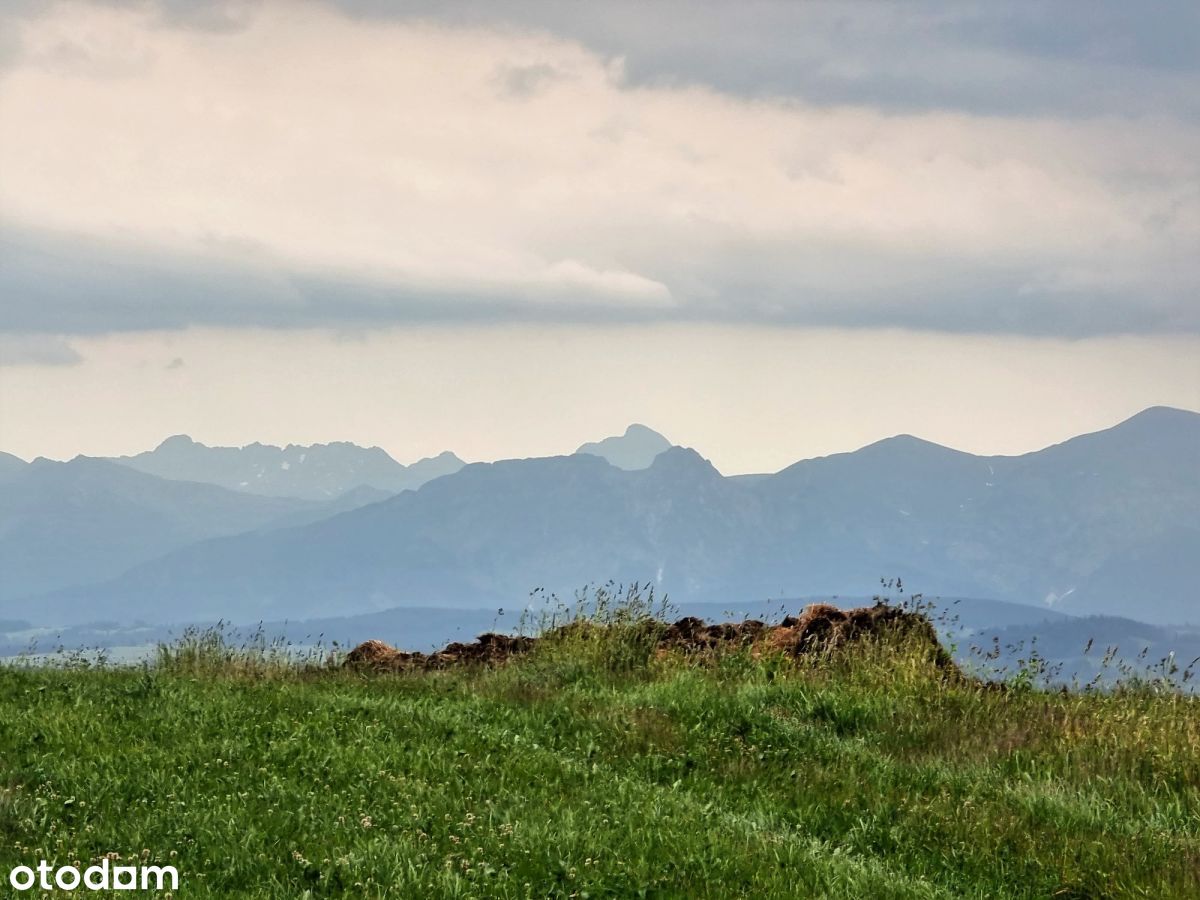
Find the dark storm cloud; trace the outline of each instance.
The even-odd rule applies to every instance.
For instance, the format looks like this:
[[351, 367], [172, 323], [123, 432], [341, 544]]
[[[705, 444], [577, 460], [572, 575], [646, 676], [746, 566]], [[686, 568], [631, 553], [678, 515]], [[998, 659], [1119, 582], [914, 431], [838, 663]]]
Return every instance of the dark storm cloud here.
[[1086, 115], [1163, 113], [1200, 118], [1200, 3], [1174, 1], [1145, 5], [1112, 0], [1058, 2], [925, 2], [891, 3], [797, 2], [790, 0], [661, 0], [651, 3], [620, 0], [590, 4], [464, 0], [388, 2], [381, 0], [333, 0], [352, 15], [381, 18], [417, 17], [457, 25], [543, 29], [624, 61], [629, 84], [695, 83], [750, 96], [794, 96], [816, 103], [855, 104], [906, 111], [939, 109], [994, 114]]
[[950, 257], [913, 260], [878, 252], [869, 260], [877, 278], [855, 284], [852, 271], [865, 265], [853, 247], [824, 246], [737, 247], [729, 257], [655, 273], [668, 284], [704, 286], [672, 307], [620, 306], [595, 298], [416, 289], [399, 284], [304, 270], [266, 270], [232, 262], [140, 251], [126, 246], [42, 233], [0, 233], [0, 247], [8, 263], [0, 270], [0, 330], [21, 336], [8, 350], [21, 361], [68, 364], [79, 359], [58, 337], [119, 331], [170, 330], [194, 326], [290, 328], [317, 327], [368, 328], [400, 324], [546, 322], [577, 323], [698, 322], [806, 327], [901, 328], [961, 333], [990, 333], [1073, 337], [1200, 332], [1200, 309], [1188, 294], [1147, 298], [1094, 290], [1031, 289], [1032, 272], [1024, 266], [967, 264]]
[[[453, 26], [544, 30], [624, 61], [627, 84], [699, 84], [746, 96], [793, 96], [821, 104], [856, 104], [903, 111], [942, 109], [991, 114], [1094, 115], [1162, 113], [1200, 119], [1200, 3], [1172, 0], [1146, 5], [1113, 0], [1067, 0], [1055, 3], [1019, 2], [795, 2], [791, 0], [656, 0], [609, 0], [603, 3], [565, 3], [540, 0], [322, 0], [352, 16], [383, 21], [422, 20]], [[151, 8], [161, 25], [230, 34], [246, 27], [261, 4], [258, 0], [145, 0], [141, 3], [102, 0], [110, 6]], [[0, 15], [0, 67], [16, 55], [12, 24], [45, 6], [27, 0], [13, 0]], [[526, 75], [538, 81], [538, 73], [514, 71], [514, 90], [527, 89]]]

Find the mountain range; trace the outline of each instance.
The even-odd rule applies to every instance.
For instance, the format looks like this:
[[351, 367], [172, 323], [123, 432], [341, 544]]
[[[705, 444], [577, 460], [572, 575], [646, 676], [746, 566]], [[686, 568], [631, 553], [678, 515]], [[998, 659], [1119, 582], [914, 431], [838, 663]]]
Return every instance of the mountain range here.
[[[724, 477], [696, 451], [675, 446], [652, 454], [646, 468], [631, 468], [655, 448], [637, 428], [626, 433], [629, 443], [584, 445], [576, 455], [472, 464], [389, 497], [339, 510], [255, 508], [258, 519], [238, 533], [214, 534], [148, 555], [119, 574], [40, 594], [7, 594], [2, 616], [65, 624], [104, 619], [162, 622], [228, 617], [240, 621], [348, 616], [396, 607], [514, 608], [536, 587], [566, 596], [585, 583], [612, 580], [652, 582], [679, 603], [748, 603], [789, 596], [863, 594], [883, 576], [898, 576], [921, 592], [1032, 604], [1064, 613], [1120, 615], [1156, 623], [1200, 622], [1194, 591], [1200, 571], [1200, 414], [1154, 407], [1112, 428], [1021, 456], [973, 456], [909, 436], [892, 437], [850, 453], [805, 460], [772, 475]], [[36, 559], [36, 540], [55, 541], [54, 529], [45, 525], [23, 551]], [[0, 501], [24, 477], [0, 481]], [[587, 448], [618, 454], [621, 467]], [[11, 521], [0, 536], [0, 548], [14, 536]]]
[[[384, 499], [460, 469], [466, 464], [449, 451], [404, 467], [379, 447], [365, 448], [343, 442], [283, 448], [256, 443], [241, 447], [210, 447], [179, 434], [142, 454], [104, 459], [81, 456], [64, 463], [40, 458], [31, 463], [0, 451], [0, 605], [64, 588], [107, 580], [140, 563], [205, 539], [264, 529], [301, 526]], [[624, 437], [614, 437], [580, 449], [632, 465], [647, 464], [669, 441], [643, 426], [631, 426]], [[173, 617], [187, 612], [170, 610]]]
[[133, 566], [204, 539], [250, 531], [281, 518], [314, 512], [319, 505], [296, 499], [259, 497], [204, 484], [161, 479], [97, 458], [78, 457], [66, 463], [43, 459], [8, 467], [0, 483], [0, 612], [19, 598], [114, 577]]
[[241, 447], [209, 447], [183, 434], [165, 439], [156, 449], [131, 456], [113, 458], [114, 462], [160, 478], [206, 483], [257, 495], [318, 500], [327, 500], [364, 486], [391, 494], [419, 487], [429, 480], [458, 471], [465, 464], [454, 453], [447, 451], [405, 466], [378, 447], [365, 448], [346, 442], [281, 447], [256, 443]]

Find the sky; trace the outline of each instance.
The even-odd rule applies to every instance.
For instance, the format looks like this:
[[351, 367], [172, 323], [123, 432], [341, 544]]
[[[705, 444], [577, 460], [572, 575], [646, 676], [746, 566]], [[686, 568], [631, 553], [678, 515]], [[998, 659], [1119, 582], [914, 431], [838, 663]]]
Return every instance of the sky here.
[[27, 458], [138, 452], [177, 432], [211, 444], [345, 440], [382, 446], [403, 462], [451, 448], [468, 460], [560, 453], [640, 421], [707, 455], [724, 472], [765, 471], [904, 431], [977, 453], [1019, 453], [1111, 424], [1149, 405], [1200, 406], [1200, 5], [1077, 3], [505, 2], [8, 2], [0, 16], [0, 209], [0, 447]]

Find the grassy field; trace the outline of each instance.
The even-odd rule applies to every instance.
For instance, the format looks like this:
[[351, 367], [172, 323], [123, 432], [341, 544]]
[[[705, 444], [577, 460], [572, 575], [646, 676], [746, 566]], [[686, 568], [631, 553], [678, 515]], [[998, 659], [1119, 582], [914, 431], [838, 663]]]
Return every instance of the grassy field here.
[[947, 897], [1200, 897], [1200, 704], [1146, 685], [1113, 694], [999, 690], [945, 675], [926, 648], [876, 640], [813, 662], [739, 651], [701, 658], [659, 653], [619, 635], [584, 645], [548, 642], [503, 666], [381, 676], [308, 668], [252, 654], [174, 653], [146, 669], [0, 668], [0, 876], [19, 864], [82, 865], [110, 853], [179, 867], [181, 897]]

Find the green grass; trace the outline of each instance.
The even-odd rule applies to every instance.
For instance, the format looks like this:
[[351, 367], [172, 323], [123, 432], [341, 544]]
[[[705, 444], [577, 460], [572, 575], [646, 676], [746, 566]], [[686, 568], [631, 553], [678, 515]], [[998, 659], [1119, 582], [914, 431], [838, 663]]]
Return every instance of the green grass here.
[[998, 691], [943, 675], [924, 649], [871, 643], [810, 665], [737, 651], [715, 658], [657, 657], [637, 627], [609, 639], [583, 628], [501, 668], [374, 676], [295, 665], [279, 658], [192, 647], [145, 669], [0, 668], [0, 877], [18, 864], [85, 864], [110, 852], [180, 868], [180, 897], [913, 897], [1200, 897], [1200, 707], [1195, 700], [1147, 687], [1107, 694]]

